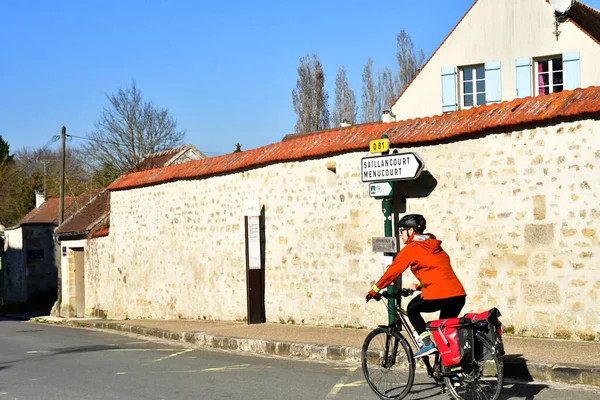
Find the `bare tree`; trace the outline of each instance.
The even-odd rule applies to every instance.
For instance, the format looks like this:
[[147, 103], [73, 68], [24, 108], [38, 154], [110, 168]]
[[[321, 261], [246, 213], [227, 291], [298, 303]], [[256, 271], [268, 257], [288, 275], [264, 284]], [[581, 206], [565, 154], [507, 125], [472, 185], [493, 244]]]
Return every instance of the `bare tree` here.
[[393, 73], [390, 67], [386, 66], [383, 70], [378, 73], [378, 90], [377, 90], [379, 97], [379, 103], [377, 108], [378, 114], [382, 114], [384, 110], [390, 109], [397, 97], [396, 87], [394, 83], [394, 78]]
[[377, 113], [378, 97], [372, 71], [373, 61], [370, 57], [364, 67], [362, 78], [362, 91], [361, 114], [361, 122], [364, 123], [378, 121], [381, 117], [380, 113]]
[[174, 148], [180, 146], [185, 135], [185, 131], [178, 130], [176, 121], [166, 108], [158, 108], [151, 102], [144, 101], [141, 91], [137, 87], [135, 81], [132, 81], [132, 86], [124, 89], [119, 89], [116, 94], [106, 95], [109, 105], [103, 109], [99, 118], [95, 123], [95, 130], [88, 135], [89, 142], [85, 147], [90, 159], [99, 169], [105, 166], [111, 166], [117, 171], [124, 173], [135, 171], [139, 163], [146, 155]]
[[296, 88], [292, 90], [293, 107], [297, 117], [295, 128], [296, 133], [328, 129], [329, 125], [328, 95], [324, 87], [325, 77], [320, 60], [314, 53], [301, 58], [298, 70], [298, 76]]
[[413, 42], [411, 36], [406, 31], [401, 30], [397, 37], [397, 51], [398, 73], [396, 79], [396, 91], [398, 94], [402, 93], [419, 69], [422, 67], [425, 57], [423, 49], [422, 49], [417, 53], [415, 51]]
[[[60, 151], [46, 148], [39, 148], [23, 147], [14, 154], [15, 160], [19, 167], [32, 181], [32, 186], [35, 191], [42, 191], [45, 189], [46, 198], [58, 197], [60, 192]], [[85, 151], [80, 147], [67, 146], [65, 157], [66, 196], [78, 196], [89, 189], [91, 184], [92, 168], [87, 161]]]
[[332, 115], [332, 127], [338, 127], [343, 122], [345, 121], [353, 124], [357, 122], [357, 111], [356, 100], [354, 92], [349, 85], [344, 66], [340, 66], [338, 70], [336, 78], [334, 107]]

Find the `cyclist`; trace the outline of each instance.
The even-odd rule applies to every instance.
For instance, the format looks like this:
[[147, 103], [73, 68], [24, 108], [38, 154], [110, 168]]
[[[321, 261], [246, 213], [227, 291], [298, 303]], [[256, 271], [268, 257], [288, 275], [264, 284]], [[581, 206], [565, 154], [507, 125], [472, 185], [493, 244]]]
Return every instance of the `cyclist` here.
[[420, 284], [414, 285], [413, 289], [420, 289], [421, 293], [410, 302], [406, 310], [411, 323], [422, 339], [423, 345], [415, 354], [415, 358], [426, 356], [437, 351], [436, 347], [426, 329], [426, 324], [420, 313], [440, 311], [440, 319], [458, 317], [465, 303], [466, 293], [461, 283], [452, 269], [449, 256], [441, 247], [441, 242], [432, 234], [424, 232], [426, 228], [426, 219], [420, 214], [407, 214], [396, 225], [402, 241], [405, 245], [380, 279], [365, 296], [367, 302], [389, 285], [409, 267]]

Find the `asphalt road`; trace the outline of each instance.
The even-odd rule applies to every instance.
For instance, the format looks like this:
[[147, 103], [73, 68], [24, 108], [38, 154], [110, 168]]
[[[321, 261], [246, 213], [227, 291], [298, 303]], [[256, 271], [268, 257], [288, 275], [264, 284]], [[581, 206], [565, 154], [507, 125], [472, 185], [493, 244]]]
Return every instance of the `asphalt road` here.
[[[79, 400], [92, 399], [147, 400], [158, 399], [241, 399], [245, 400], [284, 399], [288, 400], [323, 399], [377, 399], [366, 384], [361, 371], [356, 364], [329, 363], [250, 355], [242, 353], [199, 349], [189, 345], [128, 335], [82, 329], [76, 329], [14, 321], [2, 320], [0, 326], [0, 399], [75, 399]], [[538, 383], [508, 382], [505, 387], [506, 399], [599, 399], [600, 389]], [[442, 395], [426, 376], [419, 374], [410, 399], [448, 399], [449, 395]]]

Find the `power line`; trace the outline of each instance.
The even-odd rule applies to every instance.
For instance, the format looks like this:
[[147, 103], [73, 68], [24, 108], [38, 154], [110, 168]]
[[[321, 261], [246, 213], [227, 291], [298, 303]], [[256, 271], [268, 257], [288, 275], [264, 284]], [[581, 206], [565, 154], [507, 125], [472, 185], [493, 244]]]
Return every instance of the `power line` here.
[[107, 141], [103, 140], [85, 137], [78, 136], [74, 135], [67, 134], [66, 136], [72, 138], [82, 139], [84, 140], [91, 141], [108, 144], [111, 144], [119, 146], [123, 146], [123, 144], [118, 142]]
[[[90, 141], [101, 143], [117, 145], [118, 146], [126, 146], [122, 143], [115, 142], [85, 137], [67, 134], [66, 136], [68, 137]], [[227, 153], [217, 152], [205, 151], [200, 151], [204, 154], [222, 155], [229, 154]]]

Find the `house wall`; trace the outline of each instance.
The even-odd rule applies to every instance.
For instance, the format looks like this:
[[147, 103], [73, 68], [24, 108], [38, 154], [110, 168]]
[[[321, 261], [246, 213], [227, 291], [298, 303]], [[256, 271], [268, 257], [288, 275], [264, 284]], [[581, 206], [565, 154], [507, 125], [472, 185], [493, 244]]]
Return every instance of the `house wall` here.
[[60, 243], [61, 286], [61, 306], [60, 315], [70, 317], [75, 316], [76, 306], [75, 266], [73, 248], [86, 248], [88, 240], [84, 239], [80, 239], [76, 240], [62, 240]]
[[5, 229], [5, 238], [4, 275], [4, 279], [3, 298], [4, 304], [17, 304], [27, 302], [27, 292], [25, 268], [25, 253], [26, 249], [24, 248], [22, 227], [20, 227], [11, 228]]
[[[245, 320], [246, 302], [243, 210], [245, 199], [257, 197], [264, 208], [266, 244], [266, 321], [336, 326], [373, 326], [387, 319], [382, 303], [364, 303], [364, 295], [382, 273], [381, 254], [372, 252], [371, 237], [383, 236], [381, 201], [368, 197], [368, 185], [360, 181], [360, 160], [369, 153], [359, 152], [297, 162], [281, 163], [232, 174], [195, 180], [181, 181], [111, 193], [111, 228], [109, 237], [91, 240], [86, 251], [86, 316], [102, 313], [110, 318], [195, 318]], [[406, 212], [425, 214], [429, 229], [439, 237], [469, 295], [464, 311], [480, 311], [495, 306], [503, 312], [503, 323], [520, 335], [585, 338], [600, 338], [600, 249], [598, 245], [600, 178], [600, 121], [587, 120], [461, 140], [453, 143], [418, 146], [405, 150], [416, 151], [426, 163], [427, 170], [418, 181], [397, 185], [396, 191], [414, 196], [406, 200]], [[396, 211], [405, 212], [401, 203], [396, 199]], [[407, 271], [405, 284], [413, 281]]]
[[553, 33], [554, 29], [554, 11], [551, 5], [542, 0], [478, 0], [472, 9], [432, 57], [412, 83], [391, 109], [399, 120], [442, 114], [441, 68], [448, 66], [464, 66], [492, 61], [501, 61], [502, 101], [516, 98], [515, 69], [515, 59], [523, 57], [540, 57], [578, 51], [580, 56], [581, 87], [600, 85], [600, 63], [596, 62], [600, 57], [600, 46], [571, 22], [562, 23], [558, 28], [561, 32], [558, 41]]
[[53, 232], [56, 226], [52, 224], [28, 224], [22, 226], [24, 247], [26, 286], [28, 303], [42, 305], [51, 305], [56, 301], [57, 291], [57, 279], [59, 263], [58, 260], [58, 249], [57, 245], [54, 241]]

